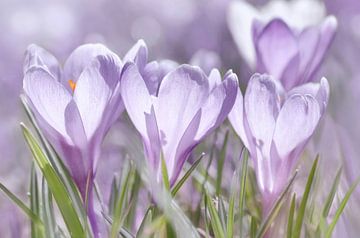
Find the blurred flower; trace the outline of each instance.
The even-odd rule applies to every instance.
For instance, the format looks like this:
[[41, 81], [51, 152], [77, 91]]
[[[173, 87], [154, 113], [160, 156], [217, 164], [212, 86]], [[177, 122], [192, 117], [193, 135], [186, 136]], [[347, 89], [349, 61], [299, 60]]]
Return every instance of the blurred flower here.
[[[45, 135], [65, 162], [80, 191], [84, 202], [88, 191], [89, 205], [89, 216], [96, 238], [97, 230], [91, 208], [92, 204], [92, 184], [96, 169], [96, 164], [100, 151], [100, 147], [104, 136], [112, 124], [123, 110], [123, 106], [119, 92], [120, 72], [122, 64], [118, 57], [103, 45], [97, 44], [79, 46], [70, 56], [66, 62], [62, 71], [55, 57], [40, 47], [33, 45], [29, 46], [25, 57], [23, 88], [38, 122]], [[88, 178], [91, 184], [86, 192]]]
[[280, 80], [285, 89], [289, 90], [294, 87], [314, 80], [314, 75], [319, 67], [332, 40], [336, 29], [337, 23], [335, 17], [327, 17], [319, 27], [309, 27], [298, 33], [290, 29], [288, 25], [283, 21], [279, 19], [274, 19], [266, 25], [254, 20], [253, 29], [253, 39], [256, 51], [256, 72], [263, 73], [267, 73]]
[[212, 51], [201, 49], [196, 52], [191, 59], [190, 62], [191, 65], [198, 66], [208, 75], [214, 67], [215, 68], [221, 68], [221, 62], [220, 58], [217, 54], [217, 53]]
[[[221, 83], [221, 76], [217, 70], [213, 70], [208, 78], [200, 68], [187, 65], [180, 66], [166, 74], [163, 78], [156, 77], [157, 81], [152, 80], [153, 74], [144, 73], [151, 63], [142, 68], [140, 64], [127, 63], [124, 67], [122, 74], [121, 92], [126, 109], [132, 121], [142, 137], [146, 156], [151, 167], [156, 171], [157, 181], [161, 181], [161, 168], [160, 157], [162, 153], [167, 167], [170, 183], [174, 184], [181, 170], [184, 163], [191, 152], [202, 139], [222, 123], [231, 109], [235, 100], [237, 87], [237, 76], [230, 71], [225, 76], [225, 80]], [[145, 55], [138, 53], [137, 62], [144, 62]]]
[[255, 69], [257, 59], [254, 44], [253, 46], [252, 29], [253, 23], [255, 19], [264, 23], [265, 24], [275, 18], [279, 18], [288, 24], [291, 29], [296, 29], [297, 31], [301, 31], [307, 27], [319, 24], [325, 18], [325, 7], [322, 2], [314, 0], [297, 0], [287, 1], [283, 0], [269, 1], [268, 4], [259, 9], [257, 9], [245, 1], [242, 0], [238, 1], [232, 1], [229, 6], [228, 13], [228, 24], [231, 32], [240, 52], [251, 68]]
[[307, 142], [312, 135], [318, 124], [320, 119], [324, 112], [328, 101], [329, 89], [327, 80], [323, 78], [320, 83], [309, 83], [295, 88], [287, 93], [283, 89], [279, 81], [266, 75], [255, 74], [250, 80], [244, 98], [239, 90], [235, 104], [229, 115], [230, 122], [248, 150], [253, 161], [258, 183], [263, 199], [263, 212], [266, 216], [278, 195], [284, 188], [295, 165]]

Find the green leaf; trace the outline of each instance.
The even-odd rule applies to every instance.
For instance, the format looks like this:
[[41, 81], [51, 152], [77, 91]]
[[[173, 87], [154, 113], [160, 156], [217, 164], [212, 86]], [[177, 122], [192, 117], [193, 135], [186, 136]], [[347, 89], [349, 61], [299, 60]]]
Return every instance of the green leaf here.
[[200, 156], [192, 165], [187, 171], [185, 174], [173, 188], [171, 192], [172, 196], [174, 197], [180, 189], [190, 176], [192, 173], [197, 167], [200, 163], [205, 154], [203, 152]]
[[208, 191], [205, 191], [206, 207], [209, 211], [210, 219], [211, 226], [214, 232], [215, 236], [215, 238], [224, 238], [225, 236], [225, 235], [221, 222], [220, 218], [218, 214], [210, 196], [207, 192]]
[[338, 171], [335, 178], [330, 192], [326, 200], [323, 210], [322, 214], [323, 218], [327, 218], [328, 215], [331, 207], [337, 190], [339, 185], [342, 171], [342, 167], [341, 166], [338, 170]]
[[220, 219], [223, 229], [226, 229], [227, 225], [226, 227], [226, 218], [227, 214], [225, 208], [224, 202], [222, 198], [220, 197], [218, 197], [218, 204], [217, 202], [218, 208], [218, 212]]
[[164, 185], [166, 190], [169, 191], [170, 191], [170, 184], [168, 174], [166, 163], [164, 159], [163, 155], [161, 155], [161, 170], [162, 174], [163, 182]]
[[21, 124], [22, 130], [27, 143], [32, 153], [35, 160], [47, 182], [50, 189], [55, 199], [61, 213], [63, 217], [65, 223], [72, 237], [85, 237], [84, 230], [68, 193], [65, 186], [48, 160], [39, 146], [37, 142], [33, 136], [24, 124]]
[[288, 219], [287, 230], [287, 238], [291, 238], [292, 234], [293, 226], [294, 215], [295, 211], [296, 195], [297, 194], [293, 194], [293, 196], [291, 202], [289, 213]]
[[341, 202], [336, 212], [332, 222], [330, 224], [327, 230], [325, 238], [330, 238], [335, 227], [335, 226], [339, 219], [351, 195], [359, 183], [360, 181], [360, 176], [351, 186], [345, 195], [345, 196]]
[[251, 238], [255, 238], [256, 236], [257, 225], [256, 218], [252, 216], [251, 215], [250, 228], [250, 236]]
[[137, 232], [136, 237], [142, 237], [146, 226], [152, 222], [152, 219], [154, 211], [154, 207], [152, 204], [147, 210], [141, 223]]
[[217, 171], [216, 188], [216, 195], [219, 196], [220, 196], [221, 189], [222, 177], [223, 169], [226, 156], [226, 151], [228, 139], [229, 133], [229, 131], [227, 131], [225, 135], [225, 136], [222, 147], [220, 153], [217, 165]]
[[244, 207], [246, 192], [246, 182], [247, 178], [248, 160], [249, 157], [248, 150], [244, 149], [243, 152], [242, 164], [241, 171], [240, 191], [239, 198], [239, 211], [240, 231], [240, 237], [242, 237], [243, 225]]
[[77, 187], [73, 181], [71, 176], [63, 162], [56, 153], [55, 151], [46, 139], [42, 133], [32, 112], [29, 106], [26, 98], [24, 95], [20, 95], [20, 98], [25, 111], [38, 136], [40, 140], [40, 143], [44, 150], [46, 156], [49, 161], [59, 177], [60, 177], [66, 188], [77, 212], [79, 215], [80, 213], [84, 220], [86, 218], [84, 206]]
[[292, 237], [295, 238], [299, 238], [301, 233], [302, 226], [305, 213], [306, 207], [310, 192], [312, 186], [316, 171], [319, 158], [319, 155], [318, 155], [315, 160], [313, 164], [310, 172], [308, 177], [305, 189], [300, 205], [296, 219]]
[[[30, 208], [38, 217], [40, 214], [40, 204], [39, 206], [40, 201], [39, 196], [39, 192], [37, 176], [34, 165], [33, 163], [31, 169], [30, 188]], [[31, 237], [34, 238], [41, 236], [41, 231], [38, 231], [36, 224], [32, 221], [31, 222]]]
[[285, 196], [288, 192], [294, 181], [297, 175], [297, 171], [295, 171], [295, 173], [288, 183], [288, 184], [284, 190], [276, 201], [270, 212], [265, 220], [260, 227], [257, 233], [256, 237], [258, 238], [263, 237], [263, 236], [272, 223], [273, 221], [276, 217], [283, 203]]
[[[113, 222], [111, 228], [111, 233], [110, 237], [112, 238], [116, 238], [119, 231], [122, 225], [123, 221], [123, 215], [122, 217], [123, 210], [125, 206], [126, 197], [127, 197], [129, 181], [131, 180], [131, 176], [134, 176], [135, 173], [133, 168], [131, 168], [125, 167], [123, 171], [124, 173], [124, 177], [123, 181], [121, 185], [120, 194], [116, 197], [118, 197], [116, 204], [113, 218]], [[128, 171], [127, 173], [124, 171]]]
[[32, 211], [15, 195], [10, 191], [1, 183], [0, 184], [0, 189], [17, 205], [30, 219], [37, 227], [36, 231], [37, 230], [40, 231], [39, 234], [40, 236], [38, 237], [45, 237], [44, 234], [44, 226], [41, 220], [38, 216], [37, 214], [36, 214]]
[[46, 230], [46, 237], [50, 238], [54, 238], [55, 236], [55, 218], [53, 209], [52, 196], [51, 191], [50, 193], [49, 188], [44, 177], [42, 177], [42, 194], [41, 192], [42, 198], [42, 209], [43, 213], [42, 215]]
[[235, 189], [233, 189], [230, 196], [228, 212], [227, 219], [227, 229], [226, 227], [227, 233], [226, 231], [227, 238], [231, 238], [233, 237], [234, 223], [234, 214], [235, 200], [236, 194], [237, 194]]
[[109, 213], [111, 215], [115, 214], [114, 213], [115, 208], [118, 194], [119, 193], [118, 188], [117, 176], [114, 176], [113, 180], [112, 180], [110, 196], [108, 207]]

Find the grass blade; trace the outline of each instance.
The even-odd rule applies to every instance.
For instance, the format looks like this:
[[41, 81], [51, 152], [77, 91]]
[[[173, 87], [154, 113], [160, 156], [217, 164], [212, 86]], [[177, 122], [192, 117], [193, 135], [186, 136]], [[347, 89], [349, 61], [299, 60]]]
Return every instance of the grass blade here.
[[227, 226], [226, 231], [227, 238], [231, 238], [233, 237], [234, 225], [234, 216], [235, 198], [237, 193], [236, 192], [235, 188], [234, 188], [230, 196], [229, 203], [228, 213], [227, 218]]
[[316, 171], [319, 158], [319, 156], [317, 156], [313, 164], [310, 172], [308, 177], [305, 189], [300, 205], [296, 219], [292, 237], [295, 238], [299, 238], [301, 233], [301, 230], [305, 213], [306, 207], [310, 192], [312, 186]]
[[328, 215], [331, 207], [337, 190], [339, 185], [342, 171], [342, 167], [341, 166], [338, 170], [338, 171], [335, 178], [330, 192], [326, 200], [323, 210], [322, 214], [323, 218], [326, 218]]
[[217, 165], [217, 171], [216, 188], [216, 194], [219, 198], [221, 190], [222, 176], [224, 164], [226, 156], [226, 150], [228, 142], [229, 131], [227, 131], [225, 135], [225, 136], [222, 147], [220, 153]]
[[192, 173], [197, 167], [200, 163], [205, 154], [203, 152], [198, 159], [191, 165], [190, 170], [189, 168], [185, 174], [173, 188], [171, 192], [172, 196], [174, 197], [180, 189], [184, 183], [185, 183]]
[[55, 236], [55, 218], [53, 209], [52, 196], [51, 191], [50, 193], [49, 188], [43, 176], [42, 179], [42, 194], [41, 192], [42, 198], [42, 209], [43, 213], [42, 215], [44, 222], [46, 230], [46, 237], [50, 238], [54, 238]]
[[[111, 233], [110, 237], [112, 238], [116, 238], [121, 226], [122, 226], [122, 214], [128, 191], [128, 185], [131, 178], [134, 174], [134, 169], [130, 167], [126, 175], [124, 172], [125, 176], [121, 185], [120, 193], [117, 197], [118, 197], [116, 204], [113, 218], [113, 222], [111, 228]], [[127, 166], [123, 171], [127, 171], [126, 170]]]
[[0, 188], [7, 196], [9, 198], [23, 211], [38, 228], [37, 230], [42, 231], [38, 234], [43, 234], [39, 237], [44, 237], [44, 226], [41, 220], [38, 216], [37, 214], [36, 214], [32, 211], [15, 195], [9, 190], [1, 183], [0, 184]]
[[360, 181], [360, 176], [351, 186], [345, 195], [338, 208], [333, 219], [328, 228], [326, 234], [325, 238], [330, 238], [335, 227], [335, 226], [339, 219], [351, 195], [359, 183]]
[[214, 232], [215, 236], [215, 238], [224, 238], [225, 236], [225, 235], [221, 222], [220, 218], [215, 208], [211, 198], [207, 192], [207, 191], [205, 192], [207, 208], [209, 209], [210, 220], [211, 226]]
[[242, 237], [243, 225], [244, 208], [246, 192], [246, 183], [247, 177], [248, 161], [249, 157], [248, 150], [244, 149], [243, 150], [242, 166], [241, 171], [240, 191], [239, 198], [239, 212], [240, 232], [240, 237]]
[[86, 216], [85, 208], [84, 210], [82, 199], [80, 197], [77, 187], [74, 183], [70, 174], [65, 166], [63, 162], [56, 153], [55, 151], [46, 139], [42, 133], [32, 112], [29, 106], [26, 98], [24, 95], [20, 95], [20, 98], [25, 111], [38, 136], [40, 140], [40, 144], [44, 150], [45, 154], [59, 177], [64, 184], [74, 204], [74, 206], [78, 214], [82, 214], [81, 215], [84, 220]]
[[[31, 169], [30, 188], [30, 208], [33, 212], [35, 214], [38, 216], [40, 215], [40, 207], [39, 203], [40, 203], [39, 197], [39, 193], [38, 182], [36, 171], [33, 163]], [[42, 235], [38, 233], [42, 231], [39, 231], [36, 229], [38, 228], [36, 225], [32, 220], [31, 223], [31, 237], [34, 238], [41, 236]]]
[[68, 193], [65, 186], [48, 160], [45, 156], [34, 137], [33, 136], [24, 124], [21, 124], [22, 130], [27, 143], [32, 153], [35, 160], [47, 182], [52, 193], [63, 217], [65, 223], [72, 237], [85, 237], [84, 230]]
[[289, 213], [288, 219], [287, 230], [287, 238], [291, 238], [292, 234], [293, 226], [294, 215], [295, 211], [296, 195], [297, 194], [293, 194], [293, 196], [291, 202]]
[[163, 156], [161, 156], [161, 169], [163, 182], [164, 186], [167, 191], [170, 191], [170, 184], [168, 174], [166, 163]]

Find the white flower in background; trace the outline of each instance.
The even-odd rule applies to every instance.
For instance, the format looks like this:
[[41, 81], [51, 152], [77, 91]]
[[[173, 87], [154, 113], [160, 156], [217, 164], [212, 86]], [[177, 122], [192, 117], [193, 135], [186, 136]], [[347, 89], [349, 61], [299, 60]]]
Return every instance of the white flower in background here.
[[254, 69], [256, 62], [255, 48], [254, 48], [252, 36], [252, 24], [254, 19], [261, 21], [265, 24], [275, 18], [279, 18], [286, 22], [291, 28], [301, 30], [309, 26], [316, 25], [323, 21], [326, 15], [325, 5], [321, 2], [316, 0], [291, 0], [293, 1], [279, 0], [272, 1], [260, 8], [255, 7], [243, 0], [234, 0], [229, 4], [228, 15], [228, 25], [237, 46], [242, 56], [247, 62], [250, 67]]

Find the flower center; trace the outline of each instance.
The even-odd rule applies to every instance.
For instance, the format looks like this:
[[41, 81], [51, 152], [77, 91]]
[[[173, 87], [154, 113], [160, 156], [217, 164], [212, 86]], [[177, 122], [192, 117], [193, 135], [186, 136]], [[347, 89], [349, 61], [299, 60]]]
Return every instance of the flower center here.
[[71, 80], [68, 80], [69, 85], [73, 92], [74, 92], [74, 91], [76, 87], [76, 82], [74, 82], [74, 81], [70, 79]]

